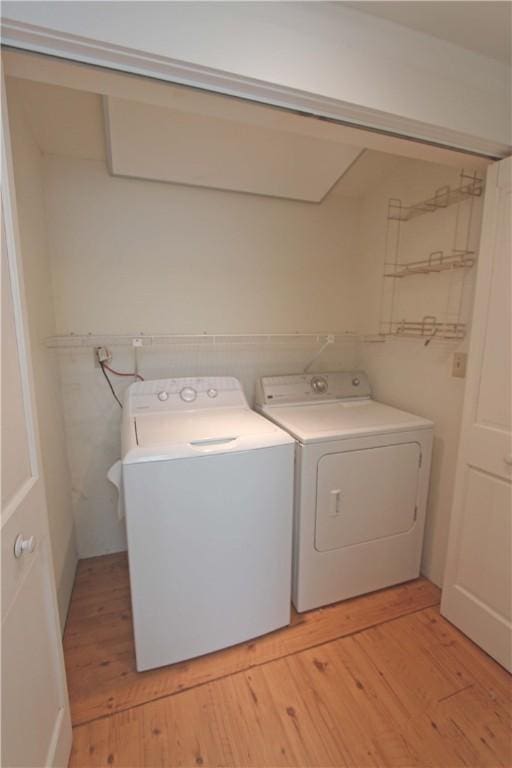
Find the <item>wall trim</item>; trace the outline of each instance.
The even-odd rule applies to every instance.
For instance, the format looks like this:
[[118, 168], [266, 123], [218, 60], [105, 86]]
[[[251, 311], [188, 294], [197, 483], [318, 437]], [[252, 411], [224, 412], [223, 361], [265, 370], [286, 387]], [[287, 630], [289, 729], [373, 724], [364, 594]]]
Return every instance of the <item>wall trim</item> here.
[[2, 22], [2, 44], [9, 47], [47, 55], [210, 91], [287, 109], [352, 126], [359, 127], [395, 136], [494, 159], [505, 157], [512, 153], [512, 147], [446, 128], [319, 95], [207, 67], [115, 45], [5, 18]]
[[[74, 587], [75, 579], [78, 563], [78, 556], [76, 550], [74, 532], [73, 530], [68, 543], [60, 577], [55, 574], [56, 580], [57, 604], [58, 604], [60, 627], [63, 636], [71, 599], [71, 595]], [[73, 520], [73, 513], [70, 509], [70, 516]]]

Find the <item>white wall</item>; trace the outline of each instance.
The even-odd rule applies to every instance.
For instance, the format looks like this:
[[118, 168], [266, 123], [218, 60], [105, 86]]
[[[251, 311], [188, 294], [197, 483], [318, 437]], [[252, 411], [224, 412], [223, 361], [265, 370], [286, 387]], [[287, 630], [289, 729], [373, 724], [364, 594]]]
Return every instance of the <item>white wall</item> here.
[[[354, 330], [356, 311], [354, 291], [354, 254], [357, 248], [357, 200], [333, 196], [320, 205], [108, 176], [104, 161], [48, 156], [45, 163], [46, 199], [57, 333], [239, 333]], [[119, 456], [119, 411], [98, 368], [94, 368], [93, 351], [89, 349], [59, 351], [67, 437], [74, 492], [74, 508], [80, 557], [90, 556], [125, 548], [124, 526], [115, 516], [116, 494], [105, 478], [108, 468]], [[234, 375], [241, 379], [250, 400], [258, 375], [301, 371], [320, 345], [294, 341], [280, 345], [229, 344], [210, 349], [206, 345], [144, 348], [140, 357], [141, 372], [148, 378], [207, 374]], [[335, 346], [318, 362], [320, 367], [342, 368], [355, 366], [355, 343], [349, 341]], [[113, 365], [126, 369], [133, 369], [133, 351], [116, 346]], [[127, 381], [115, 378], [115, 386], [121, 394]]]
[[45, 346], [44, 339], [55, 333], [49, 257], [47, 245], [46, 216], [44, 201], [43, 174], [43, 158], [32, 136], [15, 89], [8, 89], [10, 122], [14, 162], [16, 191], [21, 237], [21, 247], [26, 291], [35, 385], [35, 391], [51, 542], [61, 624], [65, 621], [77, 561], [71, 500], [70, 474], [66, 450], [57, 355]]
[[329, 198], [321, 205], [114, 177], [108, 175], [104, 162], [48, 156], [46, 166], [48, 220], [50, 233], [57, 333], [120, 333], [140, 330], [171, 333], [291, 331], [353, 328], [355, 301], [350, 279], [353, 262], [344, 257], [354, 249], [356, 202], [347, 199], [341, 206], [338, 200]]
[[[421, 340], [411, 339], [391, 340], [384, 343], [363, 343], [360, 348], [360, 365], [368, 371], [375, 398], [431, 419], [435, 426], [431, 487], [428, 506], [422, 570], [434, 582], [441, 586], [443, 575], [465, 380], [451, 376], [453, 353], [467, 349], [468, 338], [458, 344], [433, 340], [426, 348]], [[457, 172], [445, 167], [420, 162], [403, 161], [362, 200], [360, 225], [361, 239], [358, 263], [358, 294], [361, 299], [358, 326], [364, 334], [378, 331], [379, 312], [381, 304], [383, 263], [385, 259], [386, 233], [393, 242], [395, 232], [388, 230], [387, 213], [388, 197], [401, 198], [405, 204], [417, 202], [432, 195], [435, 189], [449, 183], [457, 185]], [[460, 294], [463, 299], [463, 320], [469, 320], [474, 270], [408, 277], [397, 281], [397, 317], [414, 320], [428, 314], [440, 314], [446, 306], [449, 291], [454, 305]], [[470, 202], [463, 202], [460, 207], [457, 220], [457, 205], [401, 224], [400, 256], [403, 261], [425, 258], [432, 251], [453, 248], [455, 227], [458, 226], [456, 247], [464, 247], [466, 226], [469, 222]], [[478, 248], [481, 200], [474, 202], [469, 242], [471, 247]]]
[[[355, 119], [364, 115], [366, 124], [389, 129], [406, 129], [410, 135], [446, 141], [476, 150], [478, 139], [510, 146], [510, 68], [471, 51], [384, 20], [341, 7], [339, 3], [293, 2], [46, 2], [3, 2], [2, 17], [15, 23], [4, 25], [3, 38], [10, 44], [63, 55], [73, 59], [117, 67], [240, 94], [263, 98], [261, 86], [272, 103], [292, 103], [289, 99], [317, 95], [330, 99], [332, 113]], [[58, 31], [60, 40], [48, 39], [45, 29]], [[238, 75], [239, 83], [227, 82], [222, 73]], [[93, 45], [96, 41], [111, 48], [111, 56]], [[329, 109], [325, 102], [318, 111]], [[312, 111], [316, 101], [308, 100]], [[295, 96], [285, 91], [293, 88]]]

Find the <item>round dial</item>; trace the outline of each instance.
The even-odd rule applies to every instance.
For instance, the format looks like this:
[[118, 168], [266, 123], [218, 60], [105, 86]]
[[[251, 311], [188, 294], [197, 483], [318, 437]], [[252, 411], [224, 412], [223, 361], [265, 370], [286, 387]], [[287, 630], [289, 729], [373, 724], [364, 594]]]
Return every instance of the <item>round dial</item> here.
[[194, 402], [197, 397], [197, 393], [195, 389], [191, 387], [184, 387], [180, 392], [180, 398], [185, 402]]
[[168, 399], [169, 395], [166, 391], [160, 391], [157, 396], [160, 401], [165, 401]]
[[311, 388], [315, 394], [323, 394], [327, 392], [328, 386], [327, 382], [325, 378], [321, 376], [316, 376], [311, 379]]
[[207, 393], [208, 397], [213, 398], [217, 397], [218, 393], [217, 389], [213, 388], [209, 388], [207, 391]]

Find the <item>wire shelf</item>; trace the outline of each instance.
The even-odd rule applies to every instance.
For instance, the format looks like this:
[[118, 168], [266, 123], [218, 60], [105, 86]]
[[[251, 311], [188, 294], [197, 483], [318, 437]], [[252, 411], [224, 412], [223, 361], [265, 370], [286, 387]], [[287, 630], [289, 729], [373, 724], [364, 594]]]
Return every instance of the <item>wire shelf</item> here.
[[427, 213], [432, 213], [438, 210], [474, 197], [481, 197], [484, 186], [483, 180], [475, 175], [469, 175], [462, 173], [460, 186], [453, 188], [448, 185], [442, 187], [436, 190], [434, 196], [409, 206], [402, 204], [401, 200], [395, 199], [390, 200], [388, 215], [388, 219], [405, 222]]
[[426, 316], [419, 320], [405, 320], [395, 321], [383, 324], [380, 331], [380, 336], [387, 336], [417, 338], [421, 338], [428, 341], [435, 338], [439, 340], [456, 341], [464, 339], [466, 332], [466, 323], [458, 322], [439, 322], [435, 316]]
[[476, 252], [471, 250], [461, 250], [455, 249], [448, 253], [441, 250], [432, 252], [427, 259], [420, 260], [406, 263], [387, 265], [393, 271], [384, 272], [384, 277], [391, 278], [403, 278], [413, 275], [434, 273], [454, 269], [469, 268], [473, 266], [476, 260]]
[[[385, 237], [378, 331], [373, 340], [392, 337], [401, 338], [422, 338], [427, 346], [433, 340], [457, 342], [465, 338], [469, 304], [470, 269], [476, 263], [478, 254], [478, 229], [474, 213], [478, 208], [483, 189], [483, 180], [475, 173], [461, 170], [458, 182], [438, 188], [432, 197], [413, 205], [404, 205], [401, 200], [394, 198], [388, 200], [388, 211]], [[454, 206], [435, 228], [427, 222], [424, 228], [406, 227], [406, 222], [424, 213], [430, 213], [449, 206]], [[415, 276], [425, 276], [433, 273], [444, 274], [444, 278], [430, 280], [421, 285], [419, 281], [403, 280]], [[422, 242], [432, 243], [430, 247], [445, 244], [445, 248], [428, 252], [427, 246], [421, 247]]]

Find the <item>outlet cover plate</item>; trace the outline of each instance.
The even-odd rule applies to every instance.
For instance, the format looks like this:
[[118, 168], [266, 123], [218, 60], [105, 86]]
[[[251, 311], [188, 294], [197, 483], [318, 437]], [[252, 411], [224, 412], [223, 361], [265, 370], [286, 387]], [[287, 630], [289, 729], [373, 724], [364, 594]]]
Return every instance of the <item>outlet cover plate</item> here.
[[453, 354], [452, 373], [452, 377], [465, 378], [466, 374], [467, 360], [467, 353], [461, 352], [457, 352]]

